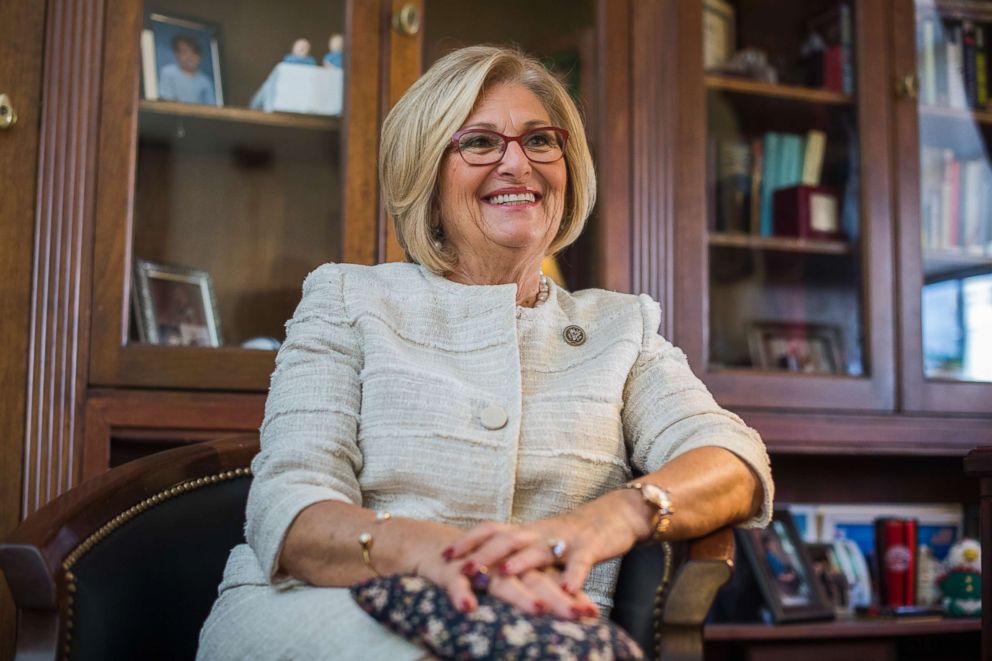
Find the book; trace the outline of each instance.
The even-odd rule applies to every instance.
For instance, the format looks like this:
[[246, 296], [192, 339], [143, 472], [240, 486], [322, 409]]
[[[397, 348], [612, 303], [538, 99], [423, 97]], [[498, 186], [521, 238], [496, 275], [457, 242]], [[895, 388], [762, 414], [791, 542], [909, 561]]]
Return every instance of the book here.
[[143, 29], [140, 38], [141, 65], [142, 81], [144, 92], [144, 99], [149, 100], [158, 100], [157, 81], [157, 68], [155, 50], [154, 35], [151, 29]]
[[826, 134], [822, 131], [813, 129], [807, 133], [802, 172], [801, 183], [810, 186], [815, 186], [819, 184], [821, 175], [824, 156], [825, 152]]
[[946, 41], [945, 45], [947, 78], [947, 105], [952, 108], [963, 109], [967, 108], [967, 102], [964, 87], [963, 53], [962, 52], [963, 44], [962, 27], [960, 23], [950, 23], [945, 29]]
[[986, 41], [986, 26], [978, 23], [975, 27], [975, 49], [976, 101], [976, 107], [981, 110], [985, 109], [988, 102], [988, 81]]
[[966, 107], [974, 109], [977, 105], [977, 96], [976, 45], [975, 26], [972, 21], [966, 20], [961, 22], [962, 76]]
[[763, 159], [760, 206], [759, 231], [760, 236], [771, 236], [773, 232], [773, 211], [772, 196], [777, 184], [779, 172], [780, 148], [780, 134], [773, 132], [766, 132], [763, 137]]
[[749, 140], [722, 140], [717, 143], [717, 172], [716, 185], [717, 209], [716, 226], [718, 231], [737, 233], [747, 232], [750, 226], [748, 215], [750, 210], [751, 174], [751, 153]]
[[760, 222], [762, 206], [762, 176], [764, 165], [764, 142], [761, 137], [752, 138], [751, 147], [752, 156], [751, 185], [750, 199], [751, 207], [749, 216], [750, 222], [750, 232], [754, 235], [760, 235]]
[[735, 50], [735, 12], [734, 7], [724, 0], [705, 0], [703, 11], [704, 70], [709, 71], [718, 68], [727, 62]]
[[920, 59], [922, 72], [921, 81], [921, 99], [925, 105], [935, 105], [937, 101], [937, 89], [935, 53], [936, 46], [935, 41], [934, 20], [928, 17], [921, 21], [920, 48], [921, 52]]

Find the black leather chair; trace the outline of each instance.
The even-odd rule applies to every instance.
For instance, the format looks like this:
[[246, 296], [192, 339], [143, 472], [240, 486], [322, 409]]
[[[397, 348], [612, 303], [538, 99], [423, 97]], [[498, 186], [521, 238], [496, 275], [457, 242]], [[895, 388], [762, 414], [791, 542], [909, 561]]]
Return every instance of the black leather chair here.
[[[229, 550], [242, 541], [245, 504], [251, 480], [250, 461], [258, 450], [258, 436], [240, 436], [171, 450], [128, 463], [75, 488], [26, 519], [0, 546], [0, 565], [13, 594], [19, 613], [17, 645], [19, 659], [192, 659], [195, 654], [199, 630], [214, 600]], [[623, 559], [613, 618], [635, 637], [652, 659], [702, 659], [702, 623], [719, 587], [731, 576], [734, 540], [729, 528], [688, 544], [642, 546]]]

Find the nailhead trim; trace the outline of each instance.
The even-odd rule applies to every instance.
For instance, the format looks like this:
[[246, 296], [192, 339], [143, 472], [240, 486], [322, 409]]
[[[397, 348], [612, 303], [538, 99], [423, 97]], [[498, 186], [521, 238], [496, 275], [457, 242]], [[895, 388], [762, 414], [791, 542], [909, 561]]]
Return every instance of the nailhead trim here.
[[661, 659], [661, 644], [663, 624], [662, 620], [664, 604], [667, 597], [667, 592], [672, 576], [673, 549], [670, 542], [661, 542], [664, 561], [663, 573], [655, 592], [653, 615], [654, 647], [654, 658]]
[[76, 577], [71, 569], [80, 559], [116, 529], [134, 517], [159, 504], [175, 497], [200, 488], [236, 478], [251, 475], [251, 467], [244, 467], [230, 470], [217, 474], [185, 481], [147, 498], [117, 515], [80, 543], [66, 558], [62, 564], [67, 593], [63, 606], [63, 618], [65, 622], [63, 653], [63, 658], [69, 658], [72, 637], [74, 595], [77, 590]]

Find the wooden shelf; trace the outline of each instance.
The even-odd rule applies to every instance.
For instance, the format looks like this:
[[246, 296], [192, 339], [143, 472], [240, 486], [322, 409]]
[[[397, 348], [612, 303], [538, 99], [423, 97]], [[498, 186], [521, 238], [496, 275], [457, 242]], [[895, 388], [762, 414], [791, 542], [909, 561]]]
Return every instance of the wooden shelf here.
[[756, 236], [747, 234], [729, 233], [709, 233], [709, 245], [714, 246], [770, 251], [814, 254], [847, 255], [852, 253], [852, 247], [850, 243], [842, 241], [812, 240], [786, 237], [764, 236]]
[[340, 119], [336, 117], [290, 113], [267, 112], [235, 107], [221, 107], [165, 101], [157, 101], [141, 100], [138, 112], [171, 117], [209, 120], [307, 130], [337, 130], [340, 126]]
[[923, 249], [924, 276], [926, 280], [932, 280], [956, 276], [961, 277], [987, 271], [992, 272], [992, 255], [977, 255], [958, 250], [935, 250]]
[[719, 75], [706, 75], [704, 79], [706, 88], [711, 90], [753, 95], [818, 104], [849, 105], [854, 104], [854, 97], [842, 93], [820, 89], [798, 86], [767, 83]]
[[968, 633], [981, 631], [981, 620], [977, 618], [960, 619], [914, 620], [887, 620], [847, 619], [825, 622], [770, 625], [760, 623], [742, 624], [707, 624], [704, 629], [704, 640], [710, 641], [779, 640], [810, 639], [865, 638]]
[[960, 121], [973, 122], [981, 124], [992, 125], [992, 112], [988, 111], [976, 111], [939, 106], [920, 105], [919, 110], [920, 114], [925, 117], [932, 118], [947, 119]]

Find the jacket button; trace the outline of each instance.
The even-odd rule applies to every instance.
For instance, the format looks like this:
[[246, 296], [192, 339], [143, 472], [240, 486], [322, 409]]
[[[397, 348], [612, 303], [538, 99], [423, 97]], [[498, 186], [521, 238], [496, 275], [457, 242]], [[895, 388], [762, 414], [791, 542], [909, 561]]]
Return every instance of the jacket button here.
[[480, 415], [481, 422], [484, 427], [491, 430], [495, 430], [503, 428], [506, 424], [508, 419], [505, 410], [499, 405], [492, 404], [483, 409]]

